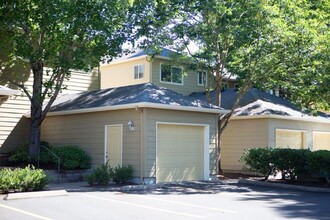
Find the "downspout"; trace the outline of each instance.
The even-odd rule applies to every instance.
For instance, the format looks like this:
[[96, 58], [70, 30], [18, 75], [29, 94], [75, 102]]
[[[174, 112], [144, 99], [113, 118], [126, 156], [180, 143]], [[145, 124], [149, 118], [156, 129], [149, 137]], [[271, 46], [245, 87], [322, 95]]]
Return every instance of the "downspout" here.
[[143, 111], [144, 113], [143, 109], [142, 109], [137, 106], [135, 108], [136, 111], [140, 112], [140, 171], [141, 169], [140, 174], [140, 179], [142, 184], [145, 185], [143, 178], [144, 169], [143, 166], [144, 162], [143, 161], [143, 134], [144, 136], [143, 129], [143, 124], [144, 126], [143, 120], [144, 116], [143, 118]]

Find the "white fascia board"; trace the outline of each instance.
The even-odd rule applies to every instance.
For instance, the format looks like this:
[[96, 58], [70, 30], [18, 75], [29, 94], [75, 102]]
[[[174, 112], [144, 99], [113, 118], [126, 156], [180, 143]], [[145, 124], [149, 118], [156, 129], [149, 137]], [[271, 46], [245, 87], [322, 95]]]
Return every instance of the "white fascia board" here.
[[19, 90], [15, 90], [3, 87], [1, 87], [0, 90], [0, 95], [8, 96], [19, 95], [21, 92]]
[[255, 115], [251, 116], [234, 116], [229, 120], [242, 120], [261, 119], [276, 119], [287, 120], [300, 121], [311, 122], [322, 123], [326, 123], [330, 124], [330, 119], [314, 118], [311, 117], [313, 116], [305, 117], [296, 117], [290, 116], [272, 115]]
[[[211, 109], [196, 107], [179, 106], [173, 105], [162, 104], [143, 102], [139, 102], [141, 103], [136, 103], [120, 105], [113, 106], [99, 107], [92, 108], [78, 109], [73, 110], [61, 111], [51, 112], [47, 113], [47, 116], [67, 115], [74, 114], [87, 113], [96, 112], [109, 111], [126, 109], [145, 108], [152, 108], [170, 110], [186, 111], [195, 112], [207, 113], [218, 114], [225, 114], [229, 112], [229, 110], [217, 109]], [[30, 113], [28, 113], [24, 115], [25, 117], [30, 118]]]
[[104, 67], [113, 65], [129, 62], [143, 59], [147, 57], [147, 55], [143, 55], [141, 56], [130, 58], [125, 59], [113, 60], [112, 62], [104, 64], [99, 65], [102, 67]]

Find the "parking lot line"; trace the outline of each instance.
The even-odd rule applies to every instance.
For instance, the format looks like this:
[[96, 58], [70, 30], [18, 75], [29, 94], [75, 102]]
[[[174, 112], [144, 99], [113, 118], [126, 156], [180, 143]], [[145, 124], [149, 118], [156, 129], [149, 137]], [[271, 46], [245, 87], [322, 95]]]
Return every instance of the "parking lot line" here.
[[133, 203], [122, 201], [112, 199], [104, 198], [101, 197], [84, 194], [80, 194], [86, 197], [88, 197], [96, 199], [103, 200], [111, 202], [123, 204], [137, 207], [142, 208], [149, 209], [151, 210], [163, 212], [172, 214], [185, 216], [195, 218], [202, 218], [205, 216], [198, 215], [194, 215], [187, 213], [179, 212], [163, 209], [153, 207], [145, 205], [141, 205]]
[[20, 213], [30, 216], [40, 219], [47, 220], [52, 220], [49, 218], [47, 218], [33, 213], [29, 212], [19, 209], [9, 206], [1, 204], [0, 203], [0, 207], [4, 208]]
[[165, 199], [161, 199], [147, 196], [139, 195], [130, 195], [128, 196], [137, 197], [141, 197], [153, 200], [161, 201], [175, 204], [187, 206], [198, 208], [210, 210], [214, 211], [218, 211], [224, 213], [236, 213], [236, 211], [232, 210], [228, 210], [215, 208], [204, 206], [196, 205], [188, 203], [183, 202], [173, 201]]

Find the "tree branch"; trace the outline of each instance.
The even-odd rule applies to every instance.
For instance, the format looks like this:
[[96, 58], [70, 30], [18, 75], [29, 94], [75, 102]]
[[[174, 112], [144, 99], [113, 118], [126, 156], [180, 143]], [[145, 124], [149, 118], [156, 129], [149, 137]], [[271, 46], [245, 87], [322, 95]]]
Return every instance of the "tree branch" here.
[[31, 102], [32, 98], [32, 97], [28, 91], [23, 83], [21, 84], [16, 83], [11, 81], [10, 83], [22, 89], [23, 91], [29, 99]]
[[61, 70], [59, 74], [59, 77], [57, 77], [57, 80], [55, 88], [56, 88], [54, 93], [47, 104], [42, 113], [41, 120], [42, 121], [43, 121], [47, 114], [50, 109], [51, 106], [57, 97], [63, 84], [66, 74], [66, 72], [62, 70]]

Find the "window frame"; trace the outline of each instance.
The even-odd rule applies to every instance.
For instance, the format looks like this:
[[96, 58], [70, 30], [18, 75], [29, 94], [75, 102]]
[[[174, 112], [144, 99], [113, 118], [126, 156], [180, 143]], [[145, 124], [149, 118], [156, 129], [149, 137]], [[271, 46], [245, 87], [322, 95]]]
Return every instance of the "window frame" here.
[[[164, 63], [160, 63], [160, 82], [163, 83], [177, 85], [183, 85], [183, 67], [181, 66], [176, 66], [169, 64]], [[165, 65], [170, 66], [171, 70], [170, 72], [171, 74], [171, 81], [163, 81], [162, 78], [162, 66]], [[177, 68], [181, 70], [181, 83], [175, 82], [173, 82], [173, 75], [172, 68]]]
[[[275, 148], [284, 148], [289, 147], [291, 149], [308, 149], [307, 140], [307, 130], [294, 129], [282, 128], [275, 128], [275, 145], [274, 143]], [[296, 133], [300, 133], [302, 136], [301, 135], [302, 141], [301, 139], [302, 144], [301, 148], [296, 148], [298, 147], [294, 146], [293, 147], [289, 145], [287, 146], [278, 146], [277, 139], [277, 131], [280, 132]]]
[[[198, 71], [197, 78], [197, 85], [200, 86], [206, 86], [207, 84], [207, 72], [203, 71]], [[202, 83], [200, 83], [200, 74], [202, 74], [206, 77], [202, 77]]]
[[[133, 71], [133, 78], [135, 79], [143, 79], [144, 77], [144, 71], [145, 67], [144, 69], [144, 64], [136, 64], [135, 66], [134, 64]], [[137, 67], [138, 71], [136, 76], [135, 70], [135, 67]], [[140, 76], [140, 67], [142, 67], [142, 73], [141, 75], [143, 76]], [[136, 77], [137, 75], [137, 78]]]

